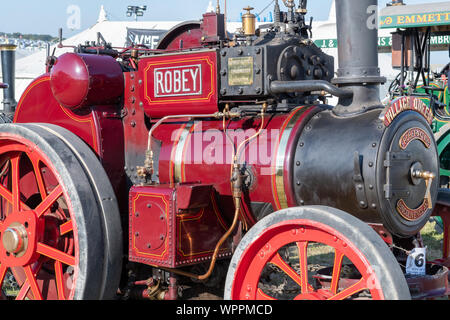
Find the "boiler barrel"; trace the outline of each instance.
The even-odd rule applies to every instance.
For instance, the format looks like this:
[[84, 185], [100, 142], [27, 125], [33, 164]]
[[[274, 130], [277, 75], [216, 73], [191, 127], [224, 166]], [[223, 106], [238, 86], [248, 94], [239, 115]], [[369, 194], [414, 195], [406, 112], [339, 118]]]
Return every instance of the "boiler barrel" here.
[[[346, 211], [368, 223], [383, 223], [391, 233], [401, 236], [410, 236], [418, 233], [430, 216], [431, 210], [425, 200], [427, 187], [426, 181], [413, 180], [412, 171], [416, 169], [437, 173], [439, 168], [437, 150], [430, 127], [423, 117], [414, 111], [402, 112], [387, 128], [383, 123], [379, 110], [373, 110], [353, 117], [337, 117], [332, 111], [324, 111], [316, 115], [306, 126], [299, 138], [295, 153], [293, 173], [293, 183], [297, 204], [302, 205], [325, 205]], [[431, 202], [435, 203], [439, 179], [433, 179], [431, 187]]]

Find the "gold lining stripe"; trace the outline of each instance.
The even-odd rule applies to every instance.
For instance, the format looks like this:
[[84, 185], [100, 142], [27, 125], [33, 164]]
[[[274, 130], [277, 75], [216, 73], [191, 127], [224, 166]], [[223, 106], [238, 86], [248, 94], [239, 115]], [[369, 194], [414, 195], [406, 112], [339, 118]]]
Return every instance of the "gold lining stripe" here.
[[183, 159], [184, 153], [184, 149], [186, 142], [191, 130], [192, 125], [193, 127], [193, 122], [189, 122], [182, 130], [181, 134], [179, 137], [175, 151], [174, 162], [174, 177], [173, 182], [175, 183], [179, 183], [183, 182], [182, 171]]
[[273, 169], [273, 177], [272, 182], [273, 186], [274, 200], [276, 206], [276, 210], [288, 208], [288, 205], [285, 187], [284, 178], [284, 164], [285, 162], [287, 145], [293, 129], [298, 121], [309, 108], [303, 106], [294, 110], [288, 118], [284, 121], [282, 128], [281, 136], [278, 142], [275, 161]]

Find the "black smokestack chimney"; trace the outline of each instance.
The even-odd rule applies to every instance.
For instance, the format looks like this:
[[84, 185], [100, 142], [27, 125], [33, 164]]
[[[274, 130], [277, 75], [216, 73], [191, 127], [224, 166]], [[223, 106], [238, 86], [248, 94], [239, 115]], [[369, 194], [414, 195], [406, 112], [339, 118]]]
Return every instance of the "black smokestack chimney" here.
[[2, 74], [3, 82], [9, 85], [8, 88], [4, 89], [3, 110], [4, 113], [10, 114], [14, 113], [17, 103], [15, 99], [15, 53], [17, 46], [9, 44], [0, 45], [1, 58]]
[[333, 79], [332, 82], [342, 88], [353, 91], [353, 97], [349, 98], [341, 98], [338, 105], [334, 109], [335, 113], [342, 116], [360, 113], [374, 108], [381, 107], [380, 96], [380, 84], [386, 82], [386, 78], [380, 76], [380, 70], [378, 66], [378, 0], [336, 0], [337, 35], [338, 37], [338, 56], [339, 66], [337, 78]]

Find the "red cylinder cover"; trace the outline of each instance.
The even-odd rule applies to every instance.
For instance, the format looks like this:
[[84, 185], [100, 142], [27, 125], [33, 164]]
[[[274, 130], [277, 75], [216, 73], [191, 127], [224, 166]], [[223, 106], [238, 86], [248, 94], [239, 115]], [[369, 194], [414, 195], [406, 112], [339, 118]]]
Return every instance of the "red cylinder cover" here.
[[54, 96], [61, 105], [68, 108], [74, 109], [89, 105], [102, 105], [112, 103], [124, 93], [124, 79], [121, 67], [115, 59], [109, 56], [71, 53], [66, 53], [59, 57], [56, 62], [51, 71], [51, 88]]

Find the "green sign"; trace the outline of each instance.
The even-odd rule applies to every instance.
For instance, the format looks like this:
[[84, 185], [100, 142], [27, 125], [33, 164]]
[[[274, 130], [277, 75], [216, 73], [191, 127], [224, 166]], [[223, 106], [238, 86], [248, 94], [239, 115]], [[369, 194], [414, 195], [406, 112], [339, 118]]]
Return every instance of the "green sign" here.
[[378, 46], [381, 47], [391, 47], [392, 45], [392, 37], [388, 37], [390, 36], [386, 37], [379, 37], [378, 40]]
[[437, 36], [431, 37], [430, 42], [431, 45], [446, 45], [450, 44], [450, 36], [446, 35], [447, 36]]
[[337, 39], [323, 39], [319, 40], [315, 40], [314, 43], [320, 48], [337, 48]]
[[403, 28], [420, 27], [433, 26], [446, 25], [450, 25], [450, 12], [435, 12], [433, 13], [421, 13], [411, 14], [389, 15], [380, 17], [380, 28]]
[[[323, 49], [332, 48], [337, 48], [338, 43], [337, 39], [319, 39], [314, 41], [314, 42], [318, 47]], [[450, 36], [432, 36], [430, 40], [431, 44], [431, 46], [450, 45]], [[387, 48], [392, 46], [392, 37], [387, 36], [389, 37], [379, 37], [378, 40], [378, 44], [379, 48]]]

